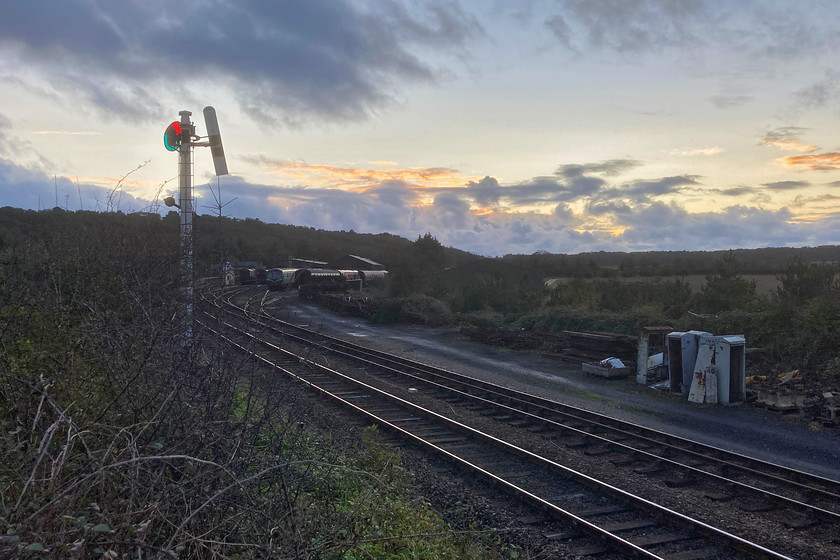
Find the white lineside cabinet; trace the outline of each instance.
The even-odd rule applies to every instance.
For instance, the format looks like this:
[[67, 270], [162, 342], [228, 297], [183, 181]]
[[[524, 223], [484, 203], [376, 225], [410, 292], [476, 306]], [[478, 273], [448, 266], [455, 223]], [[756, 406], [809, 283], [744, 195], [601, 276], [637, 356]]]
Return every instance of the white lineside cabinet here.
[[[688, 400], [697, 403], [717, 403], [717, 369], [715, 363], [716, 340], [712, 334], [703, 334], [698, 337], [696, 342], [697, 352], [692, 369], [689, 370], [691, 380], [688, 395]], [[685, 376], [686, 370], [684, 362], [683, 376]]]
[[[689, 396], [698, 366], [703, 374], [711, 365], [716, 376], [717, 392], [717, 402], [723, 404], [731, 404], [743, 402], [746, 394], [745, 385], [745, 337], [741, 335], [731, 335], [717, 336], [702, 331], [672, 332], [667, 335], [667, 346], [664, 358], [667, 360], [670, 392]], [[699, 400], [700, 394], [696, 393], [694, 398]]]
[[722, 404], [740, 403], [744, 401], [746, 392], [745, 387], [745, 353], [746, 347], [744, 335], [726, 335], [715, 337], [715, 364], [717, 368], [718, 384], [718, 402]]
[[692, 330], [687, 332], [672, 332], [667, 335], [667, 346], [664, 357], [667, 361], [669, 376], [669, 388], [672, 393], [688, 395], [691, 386], [695, 363], [697, 358], [698, 344], [699, 338], [706, 335], [711, 336], [709, 332]]

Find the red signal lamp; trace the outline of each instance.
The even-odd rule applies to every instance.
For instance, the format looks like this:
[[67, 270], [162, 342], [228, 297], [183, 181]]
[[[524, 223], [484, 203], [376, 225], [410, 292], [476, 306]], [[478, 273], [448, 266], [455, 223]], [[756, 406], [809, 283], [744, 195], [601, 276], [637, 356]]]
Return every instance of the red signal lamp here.
[[180, 148], [182, 129], [181, 123], [177, 121], [173, 121], [167, 128], [164, 134], [164, 145], [168, 151], [176, 151]]

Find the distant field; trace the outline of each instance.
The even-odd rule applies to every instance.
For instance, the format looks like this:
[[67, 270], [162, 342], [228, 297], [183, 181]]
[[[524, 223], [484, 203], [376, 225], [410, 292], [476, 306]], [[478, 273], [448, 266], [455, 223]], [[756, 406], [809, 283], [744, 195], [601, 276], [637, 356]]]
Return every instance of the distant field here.
[[[688, 282], [693, 292], [698, 292], [706, 280], [706, 275], [689, 275], [684, 277], [672, 276], [652, 277], [642, 276], [622, 278], [627, 282], [651, 282], [673, 280], [678, 278], [682, 278]], [[774, 293], [779, 285], [776, 275], [770, 274], [759, 275], [743, 274], [742, 277], [747, 280], [755, 280], [757, 285], [757, 293], [762, 294]], [[546, 287], [558, 287], [572, 280], [572, 278], [552, 278], [546, 280]]]

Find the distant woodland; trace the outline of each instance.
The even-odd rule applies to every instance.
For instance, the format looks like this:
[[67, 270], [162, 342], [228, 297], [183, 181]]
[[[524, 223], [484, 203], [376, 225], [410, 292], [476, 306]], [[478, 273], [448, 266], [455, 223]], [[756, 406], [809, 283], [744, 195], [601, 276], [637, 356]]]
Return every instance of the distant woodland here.
[[[293, 401], [248, 360], [198, 336], [193, 346], [181, 346], [183, 304], [179, 304], [179, 216], [0, 209], [0, 475], [4, 490], [0, 504], [0, 557], [263, 557], [338, 558], [399, 557], [407, 549], [423, 559], [501, 557], [493, 543], [467, 532], [454, 535], [433, 512], [417, 505], [398, 458], [378, 444], [375, 433], [368, 433], [358, 449], [341, 449], [300, 427]], [[365, 293], [379, 304], [372, 320], [539, 331], [584, 330], [633, 334], [644, 325], [670, 325], [676, 330], [700, 329], [719, 334], [745, 334], [750, 352], [748, 367], [755, 373], [801, 368], [807, 377], [840, 382], [840, 247], [712, 252], [593, 253], [576, 255], [514, 255], [489, 259], [442, 246], [430, 231], [410, 240], [387, 234], [372, 235], [199, 216], [194, 224], [197, 275], [211, 275], [211, 264], [223, 261], [258, 261], [271, 268], [285, 255], [325, 261], [351, 253], [380, 262], [390, 271], [388, 283]], [[776, 287], [761, 292], [751, 274], [769, 276]], [[685, 278], [702, 274], [702, 283], [694, 288]], [[399, 535], [425, 535], [407, 541]]]

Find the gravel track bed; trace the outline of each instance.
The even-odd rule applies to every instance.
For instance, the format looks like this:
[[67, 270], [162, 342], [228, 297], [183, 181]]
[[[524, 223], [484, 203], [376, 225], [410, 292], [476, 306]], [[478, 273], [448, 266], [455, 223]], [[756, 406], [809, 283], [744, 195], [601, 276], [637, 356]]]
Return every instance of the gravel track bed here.
[[785, 512], [778, 511], [770, 515], [747, 512], [740, 508], [737, 500], [723, 502], [710, 500], [706, 494], [712, 490], [724, 491], [707, 486], [678, 489], [665, 486], [664, 481], [668, 475], [667, 471], [650, 475], [635, 474], [632, 467], [618, 468], [602, 456], [592, 457], [581, 450], [568, 448], [554, 438], [548, 438], [491, 418], [467, 405], [442, 401], [433, 395], [425, 395], [423, 388], [409, 392], [404, 385], [371, 373], [344, 359], [327, 358], [326, 364], [373, 386], [387, 390], [407, 400], [522, 447], [570, 468], [588, 475], [724, 530], [763, 544], [773, 550], [795, 558], [826, 559], [840, 558], [840, 541], [833, 528], [818, 525], [802, 530], [794, 530], [781, 523]]
[[[284, 302], [278, 317], [351, 341], [517, 389], [528, 387], [529, 392], [596, 411], [610, 410], [615, 415], [665, 431], [680, 432], [690, 438], [747, 453], [836, 479], [840, 444], [835, 430], [810, 431], [807, 424], [796, 418], [772, 417], [750, 408], [694, 407], [643, 388], [588, 380], [567, 364], [547, 363], [534, 354], [482, 349], [448, 330], [372, 326], [356, 319], [336, 317], [315, 307], [292, 300]], [[402, 395], [454, 418], [458, 418], [505, 439], [511, 438], [566, 465], [663, 504], [721, 527], [742, 527], [740, 534], [795, 558], [840, 558], [840, 538], [819, 525], [805, 530], [792, 530], [780, 523], [782, 512], [775, 520], [707, 499], [704, 490], [673, 490], [663, 485], [661, 477], [644, 475], [628, 476], [627, 471], [617, 469], [602, 458], [596, 459], [534, 434], [485, 417], [467, 407], [427, 397], [420, 391]], [[496, 528], [503, 543], [516, 544], [533, 557], [575, 558], [572, 548], [565, 543], [544, 539], [539, 524], [522, 523], [532, 512], [509, 502], [495, 490], [407, 447], [401, 449], [405, 465], [415, 472], [417, 491], [457, 528]], [[324, 419], [312, 421], [336, 437], [336, 424], [325, 420], [344, 413], [323, 410]], [[793, 457], [778, 452], [789, 440], [799, 440]], [[344, 422], [338, 422], [350, 444], [356, 436]], [[700, 417], [706, 430], [699, 433], [690, 420]], [[375, 374], [365, 380], [389, 383]], [[321, 405], [307, 408], [308, 415], [314, 413]], [[651, 408], [636, 403], [655, 403]]]

